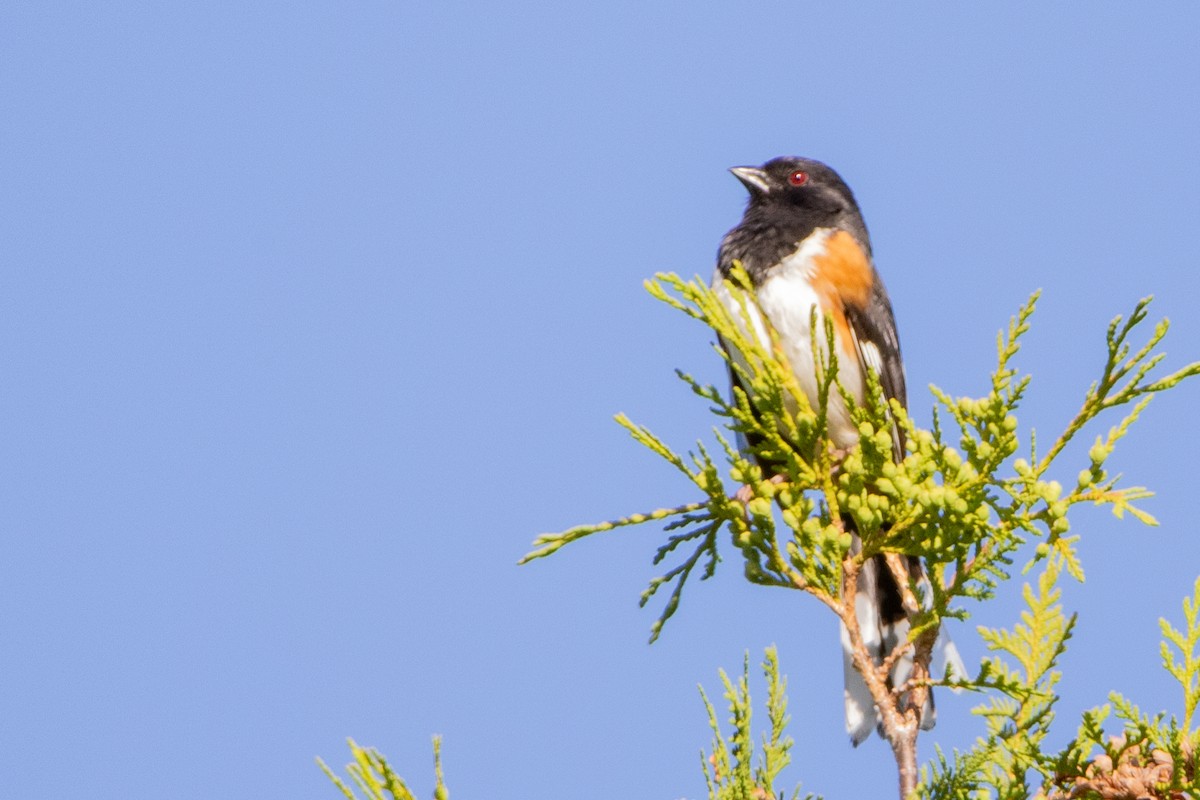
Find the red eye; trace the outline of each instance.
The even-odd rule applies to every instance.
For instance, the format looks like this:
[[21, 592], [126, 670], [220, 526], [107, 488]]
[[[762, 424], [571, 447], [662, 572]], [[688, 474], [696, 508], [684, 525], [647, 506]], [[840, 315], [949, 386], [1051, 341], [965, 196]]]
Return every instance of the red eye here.
[[793, 171], [788, 178], [788, 182], [793, 186], [799, 187], [807, 183], [809, 179], [808, 173], [801, 171]]

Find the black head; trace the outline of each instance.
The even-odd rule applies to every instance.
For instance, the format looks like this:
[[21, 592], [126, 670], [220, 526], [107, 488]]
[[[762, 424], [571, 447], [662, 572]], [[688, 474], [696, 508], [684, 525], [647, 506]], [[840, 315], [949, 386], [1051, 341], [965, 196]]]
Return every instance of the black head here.
[[857, 204], [849, 187], [833, 169], [818, 161], [795, 157], [778, 157], [759, 167], [735, 167], [730, 170], [749, 191], [750, 195], [744, 223], [767, 225], [786, 236], [795, 236], [795, 241], [801, 240], [815, 229], [826, 227], [843, 229], [854, 235], [869, 253], [868, 235]]

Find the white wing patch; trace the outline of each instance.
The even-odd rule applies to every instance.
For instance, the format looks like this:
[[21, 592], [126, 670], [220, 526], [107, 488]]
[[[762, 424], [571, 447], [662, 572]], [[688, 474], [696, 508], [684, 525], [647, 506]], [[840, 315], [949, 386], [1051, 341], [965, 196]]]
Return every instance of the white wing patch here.
[[864, 365], [876, 374], [881, 376], [883, 369], [883, 361], [879, 349], [875, 343], [868, 341], [864, 342], [856, 336], [855, 337], [858, 342], [858, 348]]

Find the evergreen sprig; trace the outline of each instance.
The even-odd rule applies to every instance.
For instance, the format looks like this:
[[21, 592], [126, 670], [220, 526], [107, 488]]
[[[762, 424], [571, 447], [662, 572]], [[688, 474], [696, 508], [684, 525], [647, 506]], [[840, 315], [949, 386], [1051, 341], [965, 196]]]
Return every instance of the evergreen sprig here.
[[1042, 753], [1042, 746], [1054, 718], [1055, 688], [1062, 676], [1055, 668], [1074, 627], [1075, 617], [1063, 614], [1058, 583], [1063, 560], [1057, 557], [1048, 559], [1035, 588], [1027, 583], [1022, 591], [1027, 607], [1012, 629], [978, 629], [986, 647], [995, 654], [987, 659], [970, 688], [977, 691], [992, 690], [986, 702], [972, 711], [985, 720], [986, 734], [969, 753], [955, 753], [951, 763], [939, 752], [938, 759], [923, 770], [920, 797], [930, 800], [960, 800], [968, 798], [1024, 799], [1031, 795], [1026, 781], [1031, 772], [1044, 778], [1054, 774], [1054, 759]]
[[[321, 769], [340, 791], [347, 800], [359, 800], [359, 796], [351, 785], [361, 791], [363, 800], [416, 800], [416, 796], [383, 755], [376, 748], [362, 748], [351, 738], [348, 742], [351, 753], [352, 761], [345, 767], [350, 783], [343, 780], [319, 757], [317, 762]], [[448, 800], [449, 796], [445, 783], [441, 762], [441, 738], [435, 735], [433, 742], [435, 777], [434, 800]]]
[[[763, 734], [760, 751], [756, 757], [752, 725], [752, 706], [749, 685], [749, 653], [745, 657], [742, 675], [735, 684], [723, 670], [719, 672], [724, 689], [732, 730], [728, 736], [724, 735], [715, 709], [701, 686], [700, 691], [713, 734], [712, 753], [700, 753], [710, 800], [784, 800], [786, 792], [774, 788], [783, 769], [790, 764], [793, 741], [785, 732], [789, 719], [787, 712], [786, 681], [780, 671], [776, 648], [772, 646], [766, 650], [762, 667], [768, 686], [767, 712], [770, 730]], [[796, 786], [791, 796], [792, 800], [799, 798], [800, 787]], [[810, 793], [805, 800], [815, 800]]]
[[[1161, 618], [1163, 668], [1179, 682], [1183, 697], [1183, 719], [1164, 713], [1148, 714], [1119, 692], [1110, 693], [1107, 704], [1084, 712], [1076, 737], [1062, 752], [1042, 758], [1052, 769], [1042, 771], [1045, 781], [1038, 797], [1059, 800], [1081, 797], [1108, 799], [1130, 797], [1169, 800], [1200, 796], [1200, 764], [1196, 763], [1200, 732], [1191, 728], [1200, 682], [1200, 660], [1196, 651], [1200, 638], [1200, 578], [1196, 581], [1192, 596], [1183, 601], [1184, 630], [1178, 630]], [[1119, 733], [1109, 736], [1103, 725], [1112, 716], [1119, 725]]]

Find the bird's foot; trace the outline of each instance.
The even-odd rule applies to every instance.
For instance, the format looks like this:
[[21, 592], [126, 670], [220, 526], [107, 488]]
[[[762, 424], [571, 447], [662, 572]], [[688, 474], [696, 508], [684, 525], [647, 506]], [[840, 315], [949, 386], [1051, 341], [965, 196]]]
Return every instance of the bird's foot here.
[[840, 448], [830, 447], [830, 451], [831, 464], [830, 475], [835, 478], [839, 475], [842, 463], [850, 451], [850, 448]]
[[[733, 494], [733, 499], [744, 506], [748, 504], [754, 497], [754, 487], [749, 484], [744, 484]], [[777, 485], [784, 483], [786, 479], [783, 475], [773, 475], [769, 480], [770, 483]]]

